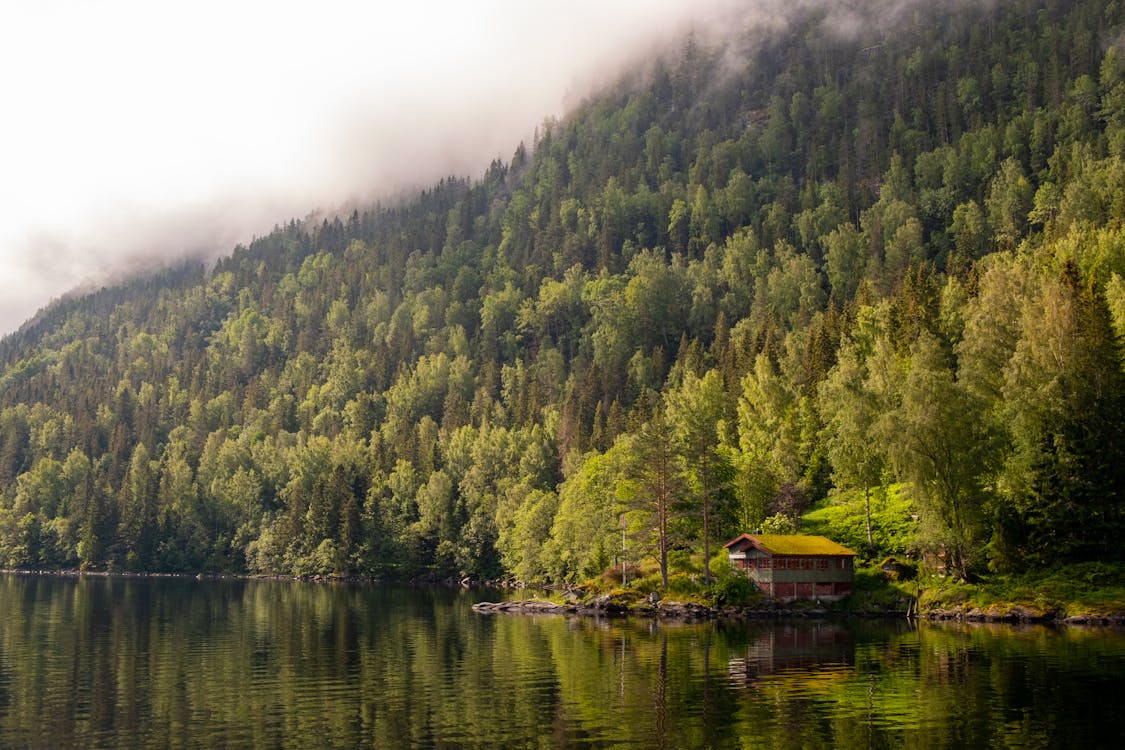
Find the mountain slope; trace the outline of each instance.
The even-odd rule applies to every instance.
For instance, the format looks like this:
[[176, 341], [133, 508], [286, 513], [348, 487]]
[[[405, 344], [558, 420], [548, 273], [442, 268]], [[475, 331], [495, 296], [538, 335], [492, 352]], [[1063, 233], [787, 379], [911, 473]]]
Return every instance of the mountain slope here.
[[827, 11], [796, 12], [785, 31], [750, 29], [721, 43], [698, 37], [596, 96], [476, 181], [450, 178], [412, 200], [318, 223], [293, 222], [235, 251], [212, 271], [187, 267], [55, 304], [0, 344], [0, 559], [11, 565], [245, 570], [300, 573], [421, 571], [563, 579], [595, 573], [611, 562], [625, 517], [630, 559], [657, 557], [689, 570], [685, 553], [841, 489], [910, 481], [922, 520], [917, 544], [943, 552], [960, 572], [1120, 555], [1121, 331], [1125, 321], [1125, 62], [1118, 5], [1090, 2], [1026, 2], [954, 12], [919, 7], [908, 20], [842, 36]]

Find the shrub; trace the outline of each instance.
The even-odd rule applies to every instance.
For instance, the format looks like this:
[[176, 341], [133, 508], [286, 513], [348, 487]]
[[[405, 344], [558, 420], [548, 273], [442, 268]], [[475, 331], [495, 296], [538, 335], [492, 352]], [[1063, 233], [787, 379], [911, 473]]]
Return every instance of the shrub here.
[[630, 587], [642, 592], [659, 592], [663, 590], [663, 584], [659, 573], [652, 573], [642, 576], [630, 582]]
[[798, 525], [794, 517], [779, 512], [763, 520], [761, 524], [762, 533], [778, 535], [796, 534], [798, 530]]
[[718, 606], [732, 606], [748, 604], [760, 598], [760, 592], [750, 579], [740, 575], [728, 575], [718, 580], [711, 588], [711, 599]]
[[900, 580], [905, 581], [913, 580], [917, 575], [917, 570], [916, 566], [910, 563], [902, 561], [894, 557], [887, 557], [878, 565], [888, 580], [896, 581]]
[[712, 575], [715, 579], [720, 579], [733, 573], [733, 568], [726, 550], [721, 549], [717, 552], [713, 552], [709, 567]]
[[701, 587], [691, 576], [681, 573], [670, 576], [667, 593], [679, 596], [691, 596], [699, 594]]
[[[620, 565], [605, 568], [599, 577], [602, 585], [620, 585], [622, 580], [622, 569]], [[625, 568], [625, 574], [627, 585], [633, 583], [643, 575], [640, 567], [633, 563], [626, 563]]]
[[701, 566], [693, 560], [691, 551], [687, 549], [674, 549], [669, 551], [669, 569], [672, 574], [678, 573], [687, 574], [702, 574]]

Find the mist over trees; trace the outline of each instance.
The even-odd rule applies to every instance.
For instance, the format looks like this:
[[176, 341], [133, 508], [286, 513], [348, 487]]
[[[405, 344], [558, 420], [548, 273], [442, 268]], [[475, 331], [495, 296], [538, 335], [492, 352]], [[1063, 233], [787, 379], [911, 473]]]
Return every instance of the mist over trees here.
[[918, 551], [940, 552], [956, 574], [1122, 557], [1125, 388], [1120, 336], [1125, 332], [1125, 11], [1105, 0], [1027, 1], [953, 12], [924, 6], [874, 40], [826, 32], [824, 11], [803, 11], [784, 32], [751, 29], [722, 47], [696, 37], [604, 91], [476, 179], [448, 178], [411, 200], [317, 223], [290, 222], [206, 270], [189, 266], [54, 304], [0, 343], [0, 565], [290, 573], [447, 574], [563, 581], [596, 575], [615, 562], [625, 532], [628, 560], [657, 559], [664, 574], [735, 535], [844, 491], [861, 492], [869, 508], [885, 487], [902, 482], [916, 506]]

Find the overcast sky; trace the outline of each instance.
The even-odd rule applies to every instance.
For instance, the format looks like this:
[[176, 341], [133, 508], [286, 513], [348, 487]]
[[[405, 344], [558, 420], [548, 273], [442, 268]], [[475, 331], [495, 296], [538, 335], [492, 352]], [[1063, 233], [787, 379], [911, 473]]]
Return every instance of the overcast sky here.
[[545, 2], [510, 0], [418, 0], [395, 4], [369, 1], [201, 0], [176, 5], [140, 0], [40, 0], [4, 3], [0, 18], [0, 334], [9, 332], [55, 296], [161, 259], [195, 253], [212, 258], [290, 218], [431, 183], [448, 173], [477, 177], [494, 157], [507, 158], [547, 115], [556, 115], [637, 56], [674, 41], [687, 25], [703, 22], [739, 0], [576, 0]]

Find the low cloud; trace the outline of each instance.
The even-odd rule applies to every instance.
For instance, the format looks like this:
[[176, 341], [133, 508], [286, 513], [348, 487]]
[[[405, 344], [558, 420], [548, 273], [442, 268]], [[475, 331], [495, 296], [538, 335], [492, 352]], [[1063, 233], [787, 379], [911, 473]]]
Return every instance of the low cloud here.
[[201, 1], [174, 6], [134, 0], [49, 0], [5, 9], [0, 31], [0, 89], [5, 92], [5, 117], [0, 123], [0, 260], [0, 332], [10, 331], [48, 300], [73, 288], [187, 256], [214, 257], [290, 218], [427, 185], [448, 174], [476, 176], [496, 157], [506, 158], [545, 116], [562, 115], [565, 102], [583, 94], [574, 87], [604, 79], [646, 49], [668, 43], [697, 16], [728, 4], [690, 0], [547, 3], [422, 1], [398, 5], [333, 0], [321, 3]]
[[[575, 0], [570, 3], [424, 0], [397, 5], [336, 0], [317, 3], [203, 0], [174, 7], [139, 0], [48, 0], [5, 9], [0, 30], [0, 83], [7, 115], [0, 123], [0, 285], [0, 334], [12, 330], [47, 301], [72, 289], [190, 256], [210, 260], [289, 219], [424, 187], [449, 174], [478, 176], [493, 158], [507, 158], [545, 117], [556, 116], [639, 59], [679, 43], [686, 29], [719, 34], [754, 22], [779, 23], [791, 9], [811, 1], [749, 0]], [[841, 30], [855, 21], [857, 3], [828, 0]], [[872, 1], [897, 14], [911, 0]]]

